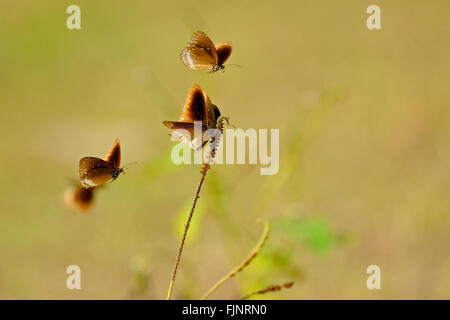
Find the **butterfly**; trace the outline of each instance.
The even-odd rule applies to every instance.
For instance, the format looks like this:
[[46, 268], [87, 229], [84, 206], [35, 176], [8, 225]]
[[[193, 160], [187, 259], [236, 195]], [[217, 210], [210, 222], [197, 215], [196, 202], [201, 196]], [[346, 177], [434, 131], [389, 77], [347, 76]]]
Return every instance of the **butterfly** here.
[[106, 182], [111, 179], [115, 180], [124, 170], [123, 168], [120, 168], [121, 154], [120, 144], [117, 138], [110, 152], [106, 155], [105, 160], [94, 157], [85, 157], [80, 160], [79, 165], [80, 181], [80, 185], [84, 188], [91, 188], [96, 187]]
[[[182, 113], [178, 121], [163, 121], [163, 124], [170, 129], [174, 130], [170, 135], [184, 143], [188, 144], [190, 148], [196, 151], [201, 149], [209, 140], [203, 141], [203, 135], [199, 137], [194, 137], [194, 121], [201, 121], [202, 126], [201, 129], [204, 134], [209, 129], [215, 128], [217, 119], [221, 116], [221, 114], [217, 106], [212, 104], [206, 93], [202, 90], [198, 84], [194, 84], [189, 90]], [[185, 129], [183, 130], [176, 130], [178, 129]]]
[[89, 209], [93, 202], [94, 192], [94, 188], [86, 188], [79, 186], [72, 187], [74, 186], [69, 187], [65, 190], [63, 199], [66, 206], [70, 209], [75, 209], [81, 211], [85, 211]]
[[232, 43], [229, 41], [221, 42], [215, 46], [209, 37], [201, 31], [194, 32], [188, 45], [181, 51], [180, 56], [183, 63], [189, 68], [193, 70], [210, 70], [211, 73], [225, 68], [223, 64], [224, 64], [231, 54], [232, 50]]

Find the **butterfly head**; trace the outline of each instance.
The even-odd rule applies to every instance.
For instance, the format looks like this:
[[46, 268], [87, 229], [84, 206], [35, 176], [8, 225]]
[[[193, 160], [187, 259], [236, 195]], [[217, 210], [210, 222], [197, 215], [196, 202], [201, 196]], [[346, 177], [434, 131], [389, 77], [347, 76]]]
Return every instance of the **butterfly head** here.
[[112, 177], [114, 181], [121, 173], [125, 173], [124, 168], [115, 168], [112, 173]]
[[225, 66], [221, 64], [215, 64], [211, 66], [211, 71], [210, 71], [211, 73], [221, 70], [225, 71], [224, 70]]

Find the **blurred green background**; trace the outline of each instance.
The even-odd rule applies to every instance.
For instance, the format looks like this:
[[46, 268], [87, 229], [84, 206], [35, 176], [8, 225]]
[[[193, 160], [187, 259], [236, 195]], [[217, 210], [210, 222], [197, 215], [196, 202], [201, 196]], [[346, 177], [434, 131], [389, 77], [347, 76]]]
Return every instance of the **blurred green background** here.
[[[197, 82], [238, 128], [280, 128], [280, 171], [275, 176], [261, 176], [257, 165], [214, 165], [207, 177], [188, 238], [174, 290], [174, 299], [199, 298], [211, 285], [247, 256], [258, 240], [263, 228], [257, 218], [269, 219], [273, 230], [266, 246], [253, 264], [210, 296], [216, 299], [236, 298], [269, 285], [294, 280], [295, 287], [260, 297], [270, 299], [383, 299], [450, 298], [450, 167], [450, 91], [450, 42], [449, 1], [375, 1], [381, 8], [382, 31], [366, 29], [366, 9], [374, 1], [194, 1], [4, 1], [0, 2], [0, 162], [0, 299], [120, 299], [125, 298], [164, 299], [184, 224], [200, 178], [200, 165], [175, 166], [170, 160], [171, 142], [161, 121], [178, 119], [189, 87]], [[122, 144], [122, 163], [138, 162], [116, 181], [96, 193], [93, 209], [86, 213], [73, 212], [62, 206], [62, 193], [78, 176], [78, 160], [85, 155], [103, 157], [118, 137]], [[231, 40], [235, 48], [229, 62], [244, 66], [212, 74], [188, 70], [179, 60], [179, 53], [195, 30], [204, 30], [215, 42]], [[66, 268], [73, 263], [82, 269], [82, 290], [66, 290]], [[81, 7], [82, 30], [66, 29], [66, 8], [73, 3]], [[381, 266], [381, 290], [366, 289], [366, 267], [372, 264]]]

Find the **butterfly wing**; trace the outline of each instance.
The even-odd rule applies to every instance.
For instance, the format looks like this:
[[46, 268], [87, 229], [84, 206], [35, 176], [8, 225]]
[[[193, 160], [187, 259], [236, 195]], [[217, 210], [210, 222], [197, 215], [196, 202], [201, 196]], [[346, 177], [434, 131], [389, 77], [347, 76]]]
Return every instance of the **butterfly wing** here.
[[85, 157], [80, 160], [79, 166], [80, 176], [80, 185], [85, 188], [89, 188], [96, 187], [106, 182], [111, 179], [115, 168], [113, 164], [99, 158], [91, 157]]
[[203, 147], [206, 142], [202, 142], [202, 137], [194, 137], [194, 124], [192, 123], [181, 122], [169, 121], [163, 121], [163, 124], [168, 128], [173, 130], [170, 135], [173, 138], [187, 144], [192, 150], [197, 151]]
[[193, 70], [209, 70], [214, 65], [218, 64], [218, 55], [215, 47], [213, 43], [210, 39], [204, 32], [200, 31], [196, 31], [191, 37], [191, 39], [187, 46], [181, 51], [180, 56], [183, 63], [188, 67]]
[[213, 105], [214, 115], [215, 116], [214, 119], [215, 117], [214, 121], [216, 122], [221, 115], [221, 113], [219, 109], [216, 105], [213, 104], [212, 107]]
[[203, 90], [202, 92], [204, 97], [204, 101], [203, 105], [205, 117], [204, 116], [203, 127], [204, 125], [203, 130], [205, 131], [214, 127], [215, 125], [215, 115], [214, 106], [211, 102], [209, 98]]
[[85, 210], [89, 208], [92, 203], [93, 199], [93, 188], [86, 189], [78, 186], [74, 193], [74, 202], [80, 209]]
[[182, 113], [179, 119], [180, 122], [194, 123], [194, 121], [204, 121], [206, 113], [205, 112], [205, 103], [206, 103], [205, 99], [206, 93], [205, 95], [203, 91], [198, 84], [194, 84], [190, 89], [188, 93]]
[[[201, 131], [203, 132], [213, 127], [215, 123], [215, 115], [214, 108], [207, 94], [201, 89], [199, 85], [195, 84], [189, 90], [182, 114], [178, 121], [164, 121], [163, 124], [174, 131], [171, 134], [171, 136], [189, 145], [191, 149], [198, 150], [202, 148], [205, 143], [202, 136], [196, 137], [194, 135], [194, 121], [201, 121], [202, 125]], [[178, 129], [185, 129], [183, 130], [176, 130]]]
[[[203, 132], [213, 127], [215, 123], [215, 117], [214, 108], [209, 98], [206, 93], [202, 90], [198, 84], [194, 84], [191, 88], [188, 93], [183, 112], [178, 122], [187, 122], [192, 123], [195, 121], [202, 121], [202, 132]], [[193, 150], [197, 150], [201, 149], [204, 144], [203, 140], [199, 137], [194, 136], [193, 126], [192, 125], [191, 139], [190, 146]]]
[[71, 191], [73, 192], [72, 206], [77, 209], [81, 211], [86, 211], [92, 205], [93, 201], [93, 192], [94, 188], [88, 188], [88, 189], [81, 187], [77, 186], [75, 190]]
[[187, 122], [202, 121], [202, 130], [204, 131], [208, 129], [213, 127], [215, 120], [214, 108], [209, 98], [206, 93], [202, 90], [198, 84], [194, 84], [189, 91], [187, 97], [183, 111], [182, 115], [179, 119], [180, 122]]
[[231, 54], [232, 52], [232, 44], [230, 41], [226, 41], [220, 43], [215, 46], [218, 57], [218, 63], [219, 65], [223, 65], [227, 60]]
[[89, 188], [87, 189], [80, 186], [69, 186], [64, 192], [64, 196], [63, 198], [64, 204], [67, 208], [82, 211], [86, 211], [91, 206], [93, 202], [93, 198], [94, 188]]
[[105, 161], [112, 163], [115, 168], [119, 168], [121, 160], [121, 151], [119, 139], [116, 139], [116, 140], [112, 148], [106, 156], [105, 159]]

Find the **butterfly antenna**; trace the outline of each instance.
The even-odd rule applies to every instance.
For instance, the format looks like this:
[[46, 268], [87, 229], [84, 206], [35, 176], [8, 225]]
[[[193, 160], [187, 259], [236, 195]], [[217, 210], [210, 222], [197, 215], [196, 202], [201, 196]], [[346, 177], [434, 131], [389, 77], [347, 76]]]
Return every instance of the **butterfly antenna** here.
[[235, 129], [236, 129], [236, 126], [231, 124], [230, 121], [230, 117], [228, 116], [224, 116], [223, 118], [225, 121], [227, 126], [229, 126]]
[[233, 66], [237, 67], [242, 68], [242, 65], [236, 64], [227, 64], [227, 66]]
[[137, 162], [133, 162], [129, 163], [125, 166], [122, 168], [128, 170], [129, 168], [129, 166], [134, 165], [139, 163]]

